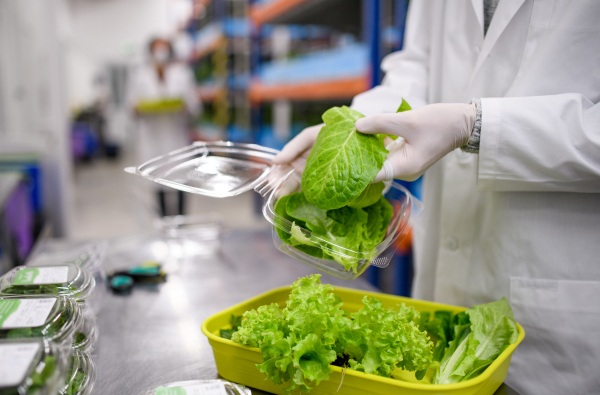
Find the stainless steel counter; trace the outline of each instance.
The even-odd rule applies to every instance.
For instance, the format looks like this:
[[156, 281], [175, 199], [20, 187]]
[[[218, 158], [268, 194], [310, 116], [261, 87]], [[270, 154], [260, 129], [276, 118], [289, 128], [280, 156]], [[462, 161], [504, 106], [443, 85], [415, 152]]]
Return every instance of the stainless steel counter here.
[[[276, 249], [268, 232], [234, 232], [224, 238], [220, 247], [206, 244], [206, 255], [200, 254], [181, 260], [176, 268], [177, 262], [167, 262], [175, 273], [168, 276], [168, 281], [156, 287], [136, 287], [129, 296], [109, 295], [106, 306], [98, 316], [100, 335], [96, 360], [98, 372], [95, 394], [137, 394], [146, 389], [170, 382], [197, 379], [210, 379], [218, 377], [211, 347], [200, 329], [201, 323], [210, 315], [275, 287], [289, 285], [299, 277], [318, 272], [290, 258]], [[137, 265], [143, 261], [159, 258], [167, 246], [158, 239], [134, 238], [117, 240], [110, 245], [106, 263], [110, 268]], [[359, 279], [349, 282], [323, 274], [322, 282], [364, 289], [374, 289], [367, 283]], [[195, 249], [192, 244], [187, 249]]]
[[[299, 277], [318, 272], [290, 258], [276, 249], [273, 245], [270, 232], [236, 231], [224, 237], [220, 245], [186, 245], [186, 249], [196, 255], [182, 259], [166, 259], [171, 273], [166, 283], [152, 287], [136, 287], [130, 295], [124, 296], [109, 294], [104, 308], [98, 316], [100, 335], [96, 353], [97, 379], [94, 394], [103, 395], [127, 394], [134, 395], [168, 382], [198, 379], [210, 379], [218, 377], [211, 347], [199, 328], [205, 318], [229, 306], [276, 287], [289, 285]], [[136, 265], [146, 260], [164, 260], [169, 245], [157, 238], [139, 235], [114, 240], [110, 243], [106, 263], [108, 268], [119, 268]], [[322, 282], [368, 290], [374, 288], [361, 279], [346, 281], [324, 274]], [[504, 386], [496, 394], [511, 395], [517, 394]], [[181, 245], [171, 245], [171, 254], [181, 254]], [[253, 394], [265, 394], [254, 389]]]

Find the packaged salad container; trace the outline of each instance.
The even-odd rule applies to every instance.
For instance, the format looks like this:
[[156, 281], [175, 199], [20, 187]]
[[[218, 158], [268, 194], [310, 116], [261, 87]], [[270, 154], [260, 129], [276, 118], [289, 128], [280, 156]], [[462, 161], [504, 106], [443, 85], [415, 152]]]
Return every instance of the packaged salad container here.
[[78, 301], [84, 301], [90, 297], [95, 286], [95, 281], [90, 273], [76, 265], [71, 263], [44, 266], [42, 267], [27, 267], [23, 266], [15, 267], [0, 278], [0, 296], [21, 295], [33, 295], [66, 296], [74, 299]]
[[71, 350], [67, 347], [60, 346], [54, 343], [36, 339], [19, 340], [13, 339], [0, 340], [0, 394], [15, 395], [55, 395], [64, 384], [67, 371], [68, 361]]
[[40, 338], [58, 343], [71, 343], [83, 324], [83, 316], [81, 307], [75, 300], [62, 296], [14, 296], [6, 297], [0, 297], [0, 338], [7, 339]]
[[154, 221], [154, 226], [165, 239], [170, 240], [180, 240], [209, 241], [218, 239], [224, 230], [223, 221], [223, 217], [217, 212], [197, 215], [187, 215], [167, 216], [159, 218]]
[[[312, 232], [300, 222], [293, 225], [294, 220], [278, 204], [279, 200], [301, 190], [300, 177], [290, 166], [273, 166], [272, 159], [279, 151], [257, 145], [226, 142], [197, 142], [191, 145], [151, 160], [135, 168], [130, 167], [124, 170], [165, 186], [187, 192], [220, 198], [235, 196], [253, 189], [264, 197], [263, 215], [273, 226], [273, 238], [275, 246], [283, 252], [308, 265], [322, 271], [344, 279], [355, 279], [371, 265], [382, 267], [387, 266], [394, 252], [394, 242], [405, 235], [410, 217], [421, 210], [421, 204], [399, 183], [390, 183], [384, 191], [390, 220], [381, 226], [382, 241], [365, 249], [359, 245], [356, 249], [347, 248], [348, 242], [342, 243], [337, 235], [322, 236]], [[293, 245], [292, 232], [295, 239], [302, 239], [303, 243]]]
[[251, 390], [242, 385], [219, 379], [213, 380], [193, 380], [169, 383], [144, 392], [140, 395], [195, 395], [199, 394], [216, 395], [250, 395], [252, 394]]
[[74, 351], [69, 360], [69, 365], [67, 372], [65, 383], [58, 393], [61, 395], [87, 395], [91, 393], [93, 389], [96, 377], [96, 369], [93, 361], [88, 354], [78, 351]]
[[90, 314], [85, 314], [82, 321], [82, 324], [76, 332], [75, 332], [72, 345], [73, 349], [82, 352], [89, 353], [93, 351], [98, 337], [98, 326], [95, 318]]
[[104, 266], [104, 261], [106, 254], [107, 246], [108, 242], [101, 242], [97, 243], [89, 243], [78, 248], [65, 251], [58, 251], [41, 253], [26, 263], [26, 267], [40, 267], [67, 264], [73, 264], [90, 273], [95, 281], [95, 286], [90, 297], [86, 299], [86, 310], [92, 314], [96, 315], [103, 307], [108, 290], [106, 286], [106, 272]]
[[[310, 395], [320, 395], [340, 393], [346, 395], [383, 395], [392, 394], [415, 395], [492, 395], [505, 380], [508, 370], [512, 354], [526, 335], [521, 325], [517, 324], [518, 337], [515, 343], [508, 346], [481, 375], [463, 382], [437, 385], [429, 383], [427, 377], [420, 381], [415, 378], [414, 372], [401, 371], [392, 373], [393, 379], [330, 365], [332, 372], [327, 381], [322, 381], [311, 390]], [[243, 346], [220, 336], [220, 330], [231, 328], [230, 317], [241, 315], [245, 312], [266, 305], [277, 303], [281, 308], [285, 306], [291, 290], [289, 286], [275, 289], [214, 314], [203, 322], [201, 329], [208, 339], [213, 351], [219, 375], [228, 380], [274, 394], [284, 395], [286, 385], [274, 385], [255, 365], [264, 362], [259, 348]], [[362, 301], [364, 296], [374, 297], [381, 301], [385, 308], [393, 308], [402, 303], [408, 306], [412, 306], [419, 312], [433, 312], [439, 310], [446, 310], [455, 314], [466, 310], [467, 308], [418, 300], [386, 294], [377, 293], [333, 286], [335, 294], [341, 298], [344, 308], [351, 313], [359, 310], [363, 305]]]

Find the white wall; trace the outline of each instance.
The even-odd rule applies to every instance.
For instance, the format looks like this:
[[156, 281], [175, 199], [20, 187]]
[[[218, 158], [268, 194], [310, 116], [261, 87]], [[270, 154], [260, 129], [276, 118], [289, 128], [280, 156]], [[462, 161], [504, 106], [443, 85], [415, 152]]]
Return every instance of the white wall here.
[[171, 35], [177, 27], [177, 22], [181, 19], [182, 5], [191, 2], [189, 0], [69, 0], [73, 34], [68, 59], [69, 81], [69, 101], [72, 106], [92, 103], [95, 94], [92, 84], [95, 76], [102, 72], [107, 63], [136, 63], [144, 60], [148, 40], [154, 35]]
[[68, 132], [64, 63], [64, 56], [68, 31], [68, 24], [65, 5], [62, 0], [0, 0], [0, 152], [33, 152], [37, 154], [42, 164], [44, 202], [47, 214], [57, 235], [68, 235], [70, 227], [71, 185], [71, 159]]

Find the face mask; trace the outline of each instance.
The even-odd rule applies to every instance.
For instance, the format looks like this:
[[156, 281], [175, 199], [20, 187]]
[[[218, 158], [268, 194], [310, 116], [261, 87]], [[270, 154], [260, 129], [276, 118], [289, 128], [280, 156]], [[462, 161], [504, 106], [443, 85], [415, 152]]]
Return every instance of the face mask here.
[[169, 50], [164, 48], [158, 48], [152, 52], [152, 57], [155, 62], [158, 63], [164, 64], [165, 63], [169, 60], [170, 56]]

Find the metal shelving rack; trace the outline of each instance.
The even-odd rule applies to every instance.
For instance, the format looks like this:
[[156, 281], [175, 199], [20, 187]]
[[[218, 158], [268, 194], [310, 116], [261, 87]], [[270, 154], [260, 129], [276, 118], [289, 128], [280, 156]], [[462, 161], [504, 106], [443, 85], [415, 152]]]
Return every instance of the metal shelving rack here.
[[[255, 2], [251, 6], [250, 17], [257, 26], [268, 24], [310, 24], [323, 25], [358, 36], [368, 49], [369, 71], [363, 75], [347, 78], [340, 78], [322, 81], [295, 83], [282, 83], [274, 85], [263, 84], [258, 80], [249, 87], [249, 95], [256, 108], [260, 108], [260, 104], [282, 98], [293, 101], [350, 100], [353, 96], [379, 84], [383, 76], [379, 65], [386, 54], [402, 48], [408, 0], [274, 0], [266, 3]], [[366, 275], [370, 282], [386, 291], [402, 295], [410, 295], [412, 279], [412, 257], [410, 238], [397, 246], [397, 253], [391, 266], [384, 272], [375, 268], [368, 269]], [[394, 27], [396, 36], [394, 41], [385, 40], [384, 35], [390, 33], [389, 27]], [[418, 184], [408, 184], [409, 189], [418, 188]], [[255, 66], [255, 71], [260, 64]]]

